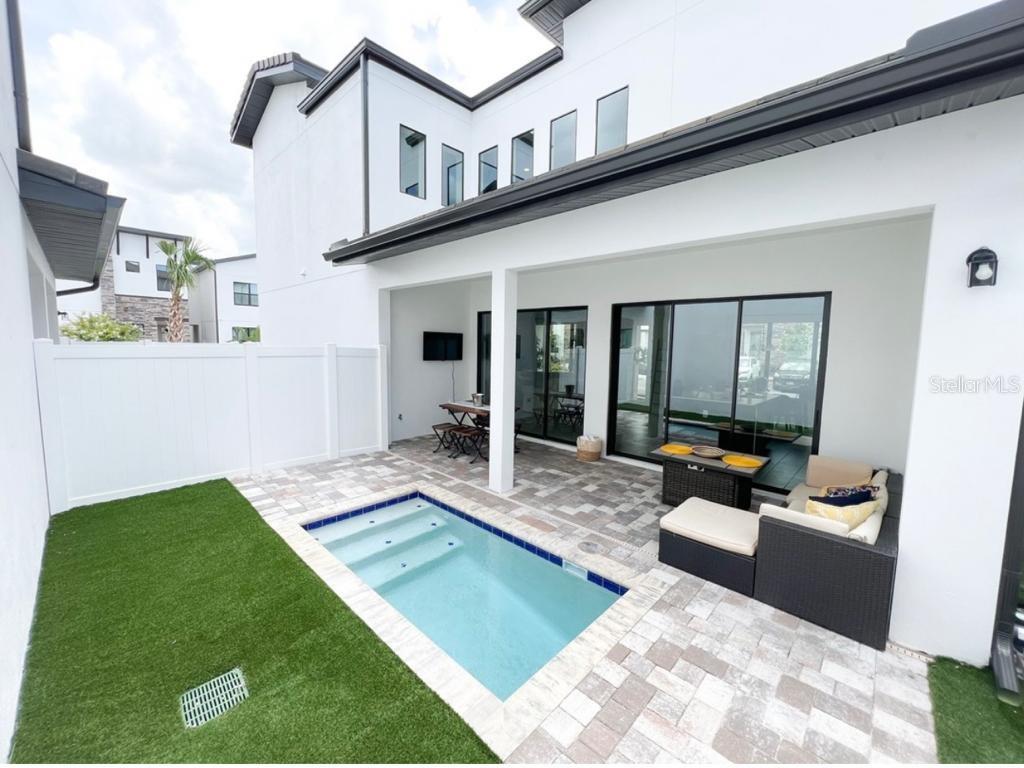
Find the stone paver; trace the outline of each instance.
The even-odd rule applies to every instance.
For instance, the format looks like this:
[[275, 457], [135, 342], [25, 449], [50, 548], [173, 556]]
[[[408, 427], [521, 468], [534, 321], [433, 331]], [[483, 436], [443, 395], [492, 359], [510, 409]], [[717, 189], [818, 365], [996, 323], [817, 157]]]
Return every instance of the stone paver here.
[[[493, 514], [520, 535], [630, 586], [629, 603], [618, 601], [596, 636], [585, 633], [503, 704], [489, 701], [471, 686], [447, 684], [444, 675], [427, 673], [410, 663], [489, 742], [508, 746], [500, 751], [511, 763], [595, 762], [934, 762], [937, 758], [925, 662], [892, 651], [880, 652], [657, 562], [657, 520], [669, 509], [660, 503], [660, 473], [614, 462], [578, 463], [570, 452], [522, 441], [516, 459], [515, 489], [501, 497], [487, 491], [487, 466], [432, 453], [433, 441], [421, 438], [394, 444], [391, 451], [269, 472], [234, 482], [271, 526], [309, 520], [386, 497], [400, 487], [428, 485], [447, 490]], [[378, 614], [387, 615], [386, 642], [403, 642], [402, 617], [375, 602], [360, 581], [317, 546], [303, 550], [322, 575], [330, 570], [330, 586], [368, 622]], [[438, 653], [423, 637], [411, 661]], [[306, 546], [293, 527], [281, 535], [297, 550]], [[489, 707], [502, 709], [491, 716], [465, 714]]]

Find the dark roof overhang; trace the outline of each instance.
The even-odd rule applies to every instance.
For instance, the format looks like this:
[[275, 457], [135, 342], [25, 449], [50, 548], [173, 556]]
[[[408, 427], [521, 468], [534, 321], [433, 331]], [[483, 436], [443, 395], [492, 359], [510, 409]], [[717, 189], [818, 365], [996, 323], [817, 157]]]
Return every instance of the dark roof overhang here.
[[903, 50], [783, 91], [627, 146], [413, 219], [355, 240], [335, 242], [323, 256], [335, 263], [367, 263], [738, 167], [772, 159], [1024, 93], [1024, 0], [1008, 0], [914, 34]]
[[116, 228], [119, 233], [143, 236], [147, 236], [151, 238], [172, 241], [182, 241], [186, 239], [186, 235], [164, 232], [155, 230], [132, 227], [123, 225]]
[[250, 69], [231, 123], [230, 136], [232, 143], [251, 148], [254, 135], [274, 88], [278, 85], [304, 81], [308, 86], [313, 87], [325, 76], [326, 70], [306, 60], [297, 53], [289, 52], [269, 57], [256, 62]]
[[107, 195], [107, 182], [80, 173], [75, 169], [19, 149], [17, 153], [20, 194], [22, 205], [56, 278], [97, 284], [106, 261], [124, 204], [124, 198]]
[[318, 106], [359, 68], [363, 53], [369, 59], [393, 70], [469, 110], [474, 110], [562, 59], [562, 49], [555, 47], [473, 96], [467, 95], [369, 39], [364, 39], [347, 54], [337, 66], [328, 73], [298, 105], [299, 112], [309, 114]]
[[527, 0], [517, 9], [521, 16], [532, 24], [543, 34], [553, 41], [560, 45], [564, 43], [563, 28], [563, 22], [565, 18], [588, 3], [590, 0]]

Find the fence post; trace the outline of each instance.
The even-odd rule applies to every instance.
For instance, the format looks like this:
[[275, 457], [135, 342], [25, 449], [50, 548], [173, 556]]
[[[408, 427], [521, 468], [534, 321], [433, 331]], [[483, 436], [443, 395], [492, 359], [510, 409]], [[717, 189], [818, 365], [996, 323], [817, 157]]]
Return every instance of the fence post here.
[[340, 448], [340, 433], [338, 400], [339, 396], [338, 363], [337, 344], [329, 343], [324, 346], [325, 362], [325, 388], [327, 423], [327, 451], [329, 458], [334, 459], [339, 458]]
[[379, 426], [378, 430], [379, 436], [379, 444], [378, 449], [384, 451], [389, 449], [390, 443], [390, 414], [389, 391], [389, 379], [387, 346], [379, 345], [377, 349], [378, 353], [378, 382]]
[[263, 457], [261, 431], [260, 408], [259, 361], [259, 344], [249, 342], [240, 346], [244, 349], [249, 448], [250, 472], [255, 473], [262, 471], [263, 467]]
[[58, 384], [55, 361], [55, 345], [51, 339], [37, 339], [34, 343], [34, 354], [37, 394], [49, 509], [51, 515], [66, 511], [69, 507], [67, 484], [66, 461], [61, 423]]

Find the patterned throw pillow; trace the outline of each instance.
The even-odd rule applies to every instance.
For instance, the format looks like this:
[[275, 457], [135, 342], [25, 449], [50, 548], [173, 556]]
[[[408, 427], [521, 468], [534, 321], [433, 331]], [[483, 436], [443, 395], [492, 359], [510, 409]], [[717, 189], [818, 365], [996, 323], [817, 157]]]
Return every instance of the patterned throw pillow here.
[[856, 485], [854, 486], [831, 486], [823, 489], [824, 495], [828, 497], [839, 498], [859, 495], [868, 492], [871, 499], [876, 498], [879, 491], [879, 487], [874, 485]]
[[811, 500], [835, 506], [845, 507], [859, 504], [873, 500], [872, 492], [869, 489], [843, 495], [815, 496], [808, 497]]
[[851, 529], [857, 527], [879, 508], [878, 502], [873, 499], [862, 503], [848, 506], [839, 506], [809, 499], [806, 504], [805, 512], [810, 515], [829, 519], [844, 523]]

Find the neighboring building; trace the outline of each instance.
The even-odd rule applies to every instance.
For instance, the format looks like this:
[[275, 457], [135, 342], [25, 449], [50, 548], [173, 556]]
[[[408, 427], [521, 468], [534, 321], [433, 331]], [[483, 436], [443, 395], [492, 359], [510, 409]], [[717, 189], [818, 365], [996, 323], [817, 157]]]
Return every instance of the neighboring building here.
[[43, 456], [32, 339], [58, 339], [55, 281], [64, 279], [97, 286], [125, 200], [108, 194], [107, 183], [32, 153], [26, 82], [17, 2], [4, 0], [0, 21], [0, 240], [3, 244], [3, 276], [0, 280], [0, 486], [4, 497], [0, 505], [0, 604], [4, 613], [0, 629], [0, 755], [6, 755], [13, 729], [49, 514], [47, 482]]
[[[297, 344], [382, 345], [390, 354], [380, 393], [392, 439], [427, 433], [456, 376], [459, 397], [478, 390], [491, 394], [489, 487], [502, 493], [513, 487], [513, 424], [543, 439], [568, 440], [581, 431], [603, 437], [610, 455], [648, 461], [650, 448], [679, 435], [751, 443], [772, 455], [770, 488], [784, 493], [798, 481], [809, 452], [860, 460], [906, 473], [891, 639], [911, 647], [984, 665], [990, 659], [994, 623], [1017, 598], [1012, 575], [1001, 579], [1001, 556], [1019, 571], [1021, 542], [1007, 538], [1007, 525], [1024, 519], [1021, 498], [1010, 499], [1021, 417], [1024, 347], [1007, 342], [1024, 332], [1024, 230], [1020, 225], [1024, 201], [1024, 2], [1009, 0], [947, 21], [939, 4], [868, 2], [842, 6], [811, 1], [699, 3], [529, 0], [520, 12], [553, 40], [554, 49], [475, 96], [468, 96], [365, 39], [330, 71], [291, 53], [259, 61], [250, 71], [230, 130], [233, 143], [252, 148], [264, 342]], [[424, 362], [423, 331], [460, 332], [465, 338], [462, 362]], [[1000, 256], [998, 286], [968, 288], [966, 258], [985, 245]], [[1006, 383], [971, 390], [963, 380]]]
[[[102, 312], [118, 320], [136, 325], [142, 332], [141, 338], [153, 341], [166, 341], [170, 296], [170, 286], [166, 277], [166, 257], [157, 244], [162, 240], [179, 244], [185, 239], [184, 235], [121, 226], [118, 229], [97, 289], [61, 297], [58, 302], [58, 309], [62, 317], [69, 319], [81, 314], [92, 314]], [[191, 333], [185, 337], [193, 341], [198, 340], [198, 329], [194, 322], [190, 324], [188, 290], [183, 292], [183, 310], [185, 319], [191, 326]]]
[[200, 269], [197, 274], [196, 284], [191, 293], [190, 303], [191, 321], [198, 330], [198, 340], [205, 343], [260, 341], [259, 300], [256, 253], [217, 259], [214, 269]]

